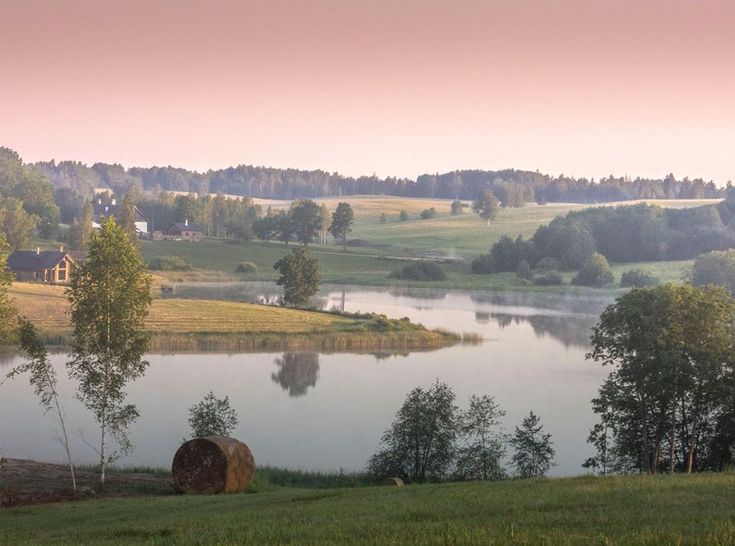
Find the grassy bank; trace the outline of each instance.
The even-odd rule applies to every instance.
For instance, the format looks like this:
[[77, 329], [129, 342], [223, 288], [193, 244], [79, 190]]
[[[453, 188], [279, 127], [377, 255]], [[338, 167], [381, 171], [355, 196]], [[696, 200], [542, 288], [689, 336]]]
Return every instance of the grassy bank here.
[[[154, 299], [146, 325], [153, 334], [152, 350], [169, 351], [187, 351], [220, 350], [226, 351], [277, 350], [367, 351], [371, 350], [436, 348], [453, 344], [460, 340], [456, 335], [427, 329], [404, 320], [391, 320], [373, 316], [350, 316], [245, 303], [205, 300], [182, 300], [172, 299]], [[9, 291], [19, 313], [32, 321], [49, 342], [63, 344], [70, 333], [69, 306], [63, 287], [29, 283], [14, 283]]]
[[589, 477], [498, 482], [408, 486], [404, 488], [368, 487], [317, 490], [298, 488], [275, 487], [250, 494], [215, 496], [144, 496], [6, 509], [0, 513], [0, 544], [131, 544], [135, 543], [176, 544], [471, 544], [483, 545], [552, 544], [582, 545], [599, 544], [732, 544], [735, 540], [735, 506], [732, 502], [735, 479], [733, 474], [705, 474], [689, 476], [638, 476], [601, 478]]

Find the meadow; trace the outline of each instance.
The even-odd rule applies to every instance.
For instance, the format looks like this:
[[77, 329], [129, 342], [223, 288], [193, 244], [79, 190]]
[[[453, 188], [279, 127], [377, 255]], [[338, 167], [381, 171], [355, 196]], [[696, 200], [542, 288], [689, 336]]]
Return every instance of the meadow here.
[[[330, 238], [326, 245], [314, 243], [308, 248], [320, 262], [324, 283], [381, 286], [417, 286], [453, 289], [486, 290], [585, 291], [574, 287], [537, 287], [519, 280], [512, 274], [476, 275], [470, 272], [471, 259], [488, 252], [491, 245], [505, 235], [531, 237], [537, 228], [570, 211], [599, 205], [567, 204], [528, 205], [521, 208], [502, 209], [496, 220], [487, 227], [468, 207], [462, 215], [450, 215], [450, 200], [441, 200], [379, 196], [344, 197], [355, 210], [355, 222], [346, 249]], [[141, 251], [147, 261], [162, 256], [180, 256], [191, 266], [192, 270], [157, 272], [160, 282], [182, 282], [252, 280], [274, 281], [277, 275], [272, 265], [294, 247], [277, 241], [265, 242], [261, 241], [239, 242], [206, 239], [200, 242], [174, 241], [141, 241]], [[389, 274], [416, 259], [434, 259], [442, 261], [447, 277], [445, 281], [421, 282], [391, 279]], [[625, 270], [636, 267], [656, 276], [663, 281], [680, 281], [693, 261], [672, 261], [629, 264], [610, 264], [617, 281]], [[648, 202], [664, 207], [689, 207], [710, 204], [717, 200], [661, 200]], [[256, 264], [258, 271], [248, 274], [236, 273], [237, 265], [246, 261]], [[419, 213], [432, 206], [438, 211], [434, 218], [420, 220]], [[339, 198], [317, 199], [333, 210]], [[401, 222], [397, 216], [400, 210], [409, 211], [409, 219]], [[567, 284], [575, 274], [567, 272], [564, 276]], [[387, 218], [384, 224], [379, 217], [384, 211]], [[289, 202], [272, 202], [285, 207]]]
[[[426, 329], [410, 322], [370, 316], [351, 316], [325, 312], [227, 301], [155, 298], [145, 325], [153, 335], [151, 349], [170, 351], [225, 350], [279, 350], [286, 349], [365, 350], [390, 348], [428, 348], [445, 346], [459, 340], [456, 335]], [[48, 341], [64, 344], [70, 333], [69, 306], [64, 287], [30, 283], [13, 283], [9, 292], [20, 314], [30, 319]]]
[[32, 544], [51, 541], [57, 544], [366, 544], [376, 545], [415, 544], [525, 545], [546, 544], [584, 545], [727, 544], [735, 543], [735, 506], [732, 502], [735, 477], [733, 473], [665, 476], [587, 477], [416, 485], [403, 487], [361, 487], [318, 489], [282, 487], [266, 482], [267, 472], [253, 493], [213, 496], [152, 495], [11, 508], [0, 513], [0, 544]]

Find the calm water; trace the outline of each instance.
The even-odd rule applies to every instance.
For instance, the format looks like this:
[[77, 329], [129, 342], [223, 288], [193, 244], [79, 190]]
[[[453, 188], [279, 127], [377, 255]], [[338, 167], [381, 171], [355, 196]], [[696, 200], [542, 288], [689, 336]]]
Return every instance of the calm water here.
[[[241, 420], [234, 435], [250, 445], [258, 463], [308, 469], [362, 469], [410, 388], [429, 385], [437, 378], [450, 384], [462, 406], [472, 393], [493, 395], [507, 413], [503, 424], [510, 431], [530, 409], [539, 414], [553, 438], [557, 453], [555, 475], [581, 474], [581, 463], [591, 451], [584, 440], [594, 420], [589, 403], [607, 372], [584, 358], [590, 328], [609, 299], [514, 293], [472, 293], [455, 291], [352, 289], [328, 288], [316, 299], [320, 307], [384, 313], [392, 317], [408, 317], [427, 326], [481, 334], [485, 340], [480, 346], [459, 346], [436, 351], [405, 354], [205, 354], [149, 355], [151, 365], [145, 377], [129, 387], [130, 398], [142, 414], [130, 432], [136, 449], [119, 464], [168, 466], [179, 443], [188, 434], [188, 408], [211, 390], [220, 396], [228, 395]], [[4, 456], [60, 462], [63, 451], [55, 439], [57, 426], [52, 417], [44, 415], [24, 377], [0, 386], [0, 447]], [[94, 424], [80, 404], [73, 399], [74, 386], [65, 379], [63, 355], [54, 355], [77, 460], [93, 462], [96, 457], [81, 439], [97, 444]], [[272, 286], [240, 283], [177, 288], [177, 297], [216, 297], [239, 300], [267, 299], [278, 293]], [[19, 360], [8, 357], [0, 363], [2, 376]]]

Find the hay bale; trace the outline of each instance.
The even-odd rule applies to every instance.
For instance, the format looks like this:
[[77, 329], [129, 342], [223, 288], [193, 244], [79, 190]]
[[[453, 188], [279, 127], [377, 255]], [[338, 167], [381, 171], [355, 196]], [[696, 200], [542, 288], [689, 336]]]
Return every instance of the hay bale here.
[[203, 438], [198, 438], [185, 442], [177, 451], [172, 462], [172, 474], [176, 488], [185, 493], [207, 494], [241, 492], [246, 490], [253, 482], [255, 462], [251, 452], [247, 445], [233, 438], [222, 436], [211, 436]]
[[383, 479], [382, 485], [389, 486], [399, 487], [403, 487], [405, 485], [404, 484], [403, 480], [397, 477], [391, 477], [384, 480]]

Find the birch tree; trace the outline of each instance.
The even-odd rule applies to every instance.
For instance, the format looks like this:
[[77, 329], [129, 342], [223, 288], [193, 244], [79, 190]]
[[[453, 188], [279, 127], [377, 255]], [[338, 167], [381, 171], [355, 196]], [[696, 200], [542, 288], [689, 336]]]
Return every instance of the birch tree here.
[[46, 414], [52, 413], [58, 421], [61, 429], [61, 442], [64, 448], [69, 469], [72, 486], [75, 496], [77, 492], [77, 487], [75, 473], [70, 451], [70, 446], [64, 414], [60, 403], [57, 387], [57, 377], [55, 371], [48, 358], [48, 352], [39, 337], [33, 324], [26, 319], [20, 318], [18, 324], [18, 339], [19, 345], [26, 357], [26, 361], [12, 370], [7, 374], [7, 378], [12, 378], [27, 373], [29, 374], [29, 380]]
[[[143, 328], [151, 300], [151, 281], [138, 250], [113, 218], [102, 220], [100, 230], [91, 236], [88, 258], [74, 274], [67, 294], [70, 302], [73, 331], [71, 347], [71, 359], [67, 364], [69, 376], [79, 382], [77, 397], [93, 415], [99, 426], [99, 443], [96, 449], [99, 456], [100, 483], [104, 485], [107, 465], [133, 449], [128, 434], [128, 427], [139, 415], [136, 406], [125, 402], [127, 384], [143, 375], [149, 363], [142, 358], [149, 342], [149, 335]], [[117, 450], [110, 446], [111, 438], [117, 443]]]

